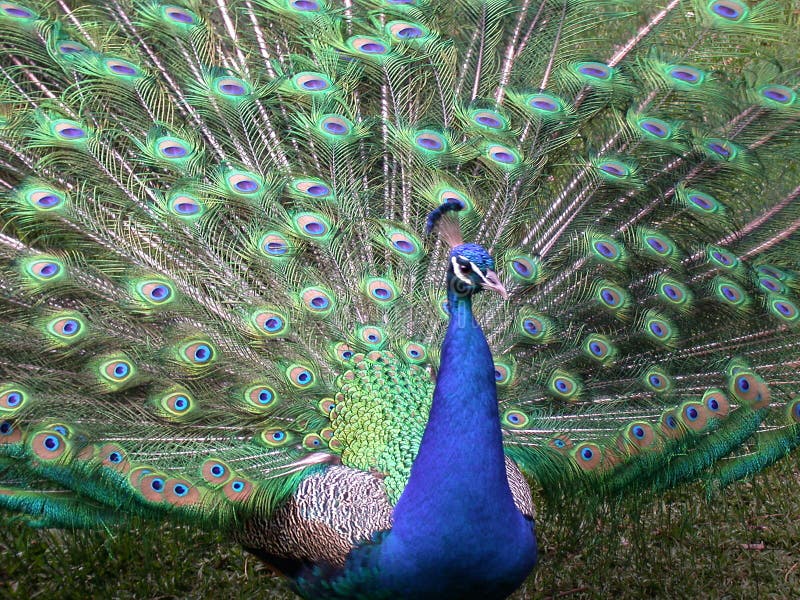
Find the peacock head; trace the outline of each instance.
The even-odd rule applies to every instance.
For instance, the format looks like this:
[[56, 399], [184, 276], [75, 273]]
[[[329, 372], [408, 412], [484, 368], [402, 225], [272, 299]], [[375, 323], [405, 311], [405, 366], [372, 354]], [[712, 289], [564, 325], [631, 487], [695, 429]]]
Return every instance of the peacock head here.
[[454, 247], [451, 251], [447, 280], [449, 288], [459, 295], [464, 296], [469, 296], [483, 289], [494, 290], [505, 299], [509, 298], [507, 292], [494, 270], [495, 264], [494, 260], [486, 249], [478, 244], [470, 243], [464, 243]]
[[460, 296], [470, 296], [483, 289], [489, 289], [498, 292], [505, 300], [509, 296], [494, 270], [495, 266], [494, 259], [484, 247], [474, 243], [464, 243], [458, 221], [454, 214], [463, 209], [464, 205], [460, 200], [450, 199], [429, 213], [426, 225], [426, 233], [430, 234], [437, 225], [439, 235], [451, 248], [447, 277], [448, 289]]

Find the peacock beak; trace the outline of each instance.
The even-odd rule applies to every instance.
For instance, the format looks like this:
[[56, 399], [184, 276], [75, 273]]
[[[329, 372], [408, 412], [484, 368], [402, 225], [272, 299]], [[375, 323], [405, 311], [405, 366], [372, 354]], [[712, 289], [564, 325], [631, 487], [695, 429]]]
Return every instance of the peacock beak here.
[[501, 295], [504, 300], [508, 300], [508, 293], [506, 289], [495, 272], [489, 269], [485, 274], [482, 286], [485, 289], [489, 289], [494, 291]]

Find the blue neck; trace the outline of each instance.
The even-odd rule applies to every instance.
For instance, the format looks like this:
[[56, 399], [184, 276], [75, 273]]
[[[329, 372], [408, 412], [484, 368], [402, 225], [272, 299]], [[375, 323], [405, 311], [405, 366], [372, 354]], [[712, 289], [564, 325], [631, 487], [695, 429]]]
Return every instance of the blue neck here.
[[473, 316], [471, 298], [449, 294], [451, 317], [442, 348], [441, 362], [428, 423], [406, 487], [395, 508], [393, 529], [382, 546], [380, 572], [385, 585], [413, 598], [440, 597], [456, 598], [463, 588], [464, 597], [502, 598], [521, 582], [535, 563], [536, 548], [531, 525], [515, 508], [506, 475], [492, 356], [483, 332]]

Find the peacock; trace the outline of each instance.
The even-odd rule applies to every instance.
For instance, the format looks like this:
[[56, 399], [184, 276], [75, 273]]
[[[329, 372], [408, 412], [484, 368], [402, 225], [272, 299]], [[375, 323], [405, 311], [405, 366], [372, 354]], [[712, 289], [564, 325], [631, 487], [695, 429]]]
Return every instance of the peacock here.
[[0, 505], [39, 528], [113, 528], [135, 522], [175, 522], [220, 532], [284, 574], [303, 598], [506, 598], [538, 562], [531, 485], [548, 502], [574, 512], [625, 496], [656, 495], [686, 482], [702, 481], [711, 494], [785, 457], [800, 443], [800, 202], [800, 111], [795, 3], [775, 0], [451, 0], [116, 0], [89, 2], [26, 0], [0, 3]]

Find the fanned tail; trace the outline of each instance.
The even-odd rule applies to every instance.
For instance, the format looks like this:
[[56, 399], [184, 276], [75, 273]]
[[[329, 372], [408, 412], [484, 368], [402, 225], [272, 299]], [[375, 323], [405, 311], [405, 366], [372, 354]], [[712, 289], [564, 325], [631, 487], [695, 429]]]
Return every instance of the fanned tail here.
[[447, 315], [443, 290], [447, 246], [422, 237], [428, 212], [446, 202], [461, 203], [464, 236], [489, 248], [508, 282], [510, 301], [482, 298], [479, 313], [494, 352], [507, 454], [553, 495], [580, 481], [599, 495], [664, 489], [697, 478], [718, 486], [752, 474], [791, 451], [798, 443], [798, 235], [798, 70], [790, 8], [769, 0], [750, 6], [736, 0], [669, 2], [655, 8], [585, 0], [327, 3], [320, 0], [254, 0], [232, 4], [109, 2], [70, 8], [66, 2], [0, 5], [3, 57], [0, 61], [0, 186], [0, 367], [0, 504], [46, 526], [113, 525], [122, 513], [228, 529], [275, 511], [308, 475], [336, 462], [384, 476], [391, 502], [401, 493], [424, 428]]

